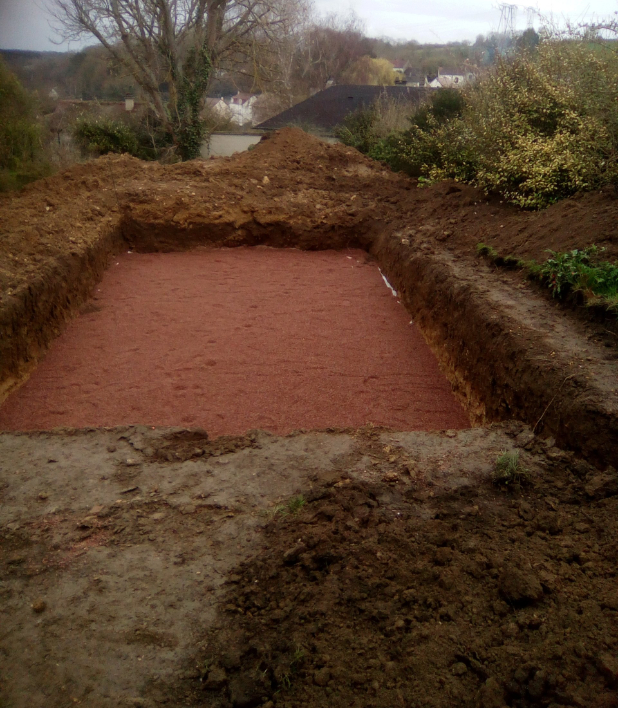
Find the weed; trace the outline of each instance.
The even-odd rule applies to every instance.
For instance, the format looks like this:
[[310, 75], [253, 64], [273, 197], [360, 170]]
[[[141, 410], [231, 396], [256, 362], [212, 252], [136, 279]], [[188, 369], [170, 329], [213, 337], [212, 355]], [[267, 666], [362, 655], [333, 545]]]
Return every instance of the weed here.
[[302, 494], [290, 498], [286, 504], [278, 504], [266, 513], [271, 518], [275, 518], [279, 516], [295, 515], [300, 512], [306, 503], [306, 500]]
[[565, 299], [570, 293], [580, 293], [587, 307], [602, 307], [609, 312], [618, 312], [618, 265], [599, 260], [597, 256], [605, 250], [593, 244], [583, 249], [575, 249], [564, 253], [548, 251], [552, 256], [540, 264], [533, 260], [522, 260], [512, 255], [500, 256], [493, 247], [480, 242], [476, 247], [477, 254], [488, 258], [497, 266], [509, 268], [519, 268], [527, 271], [528, 277], [539, 281], [548, 287], [556, 299]]
[[479, 242], [476, 247], [477, 254], [480, 256], [487, 257], [493, 259], [497, 257], [498, 255], [497, 251], [492, 247], [483, 243], [484, 242]]
[[306, 500], [302, 494], [291, 498], [287, 505], [287, 509], [288, 513], [294, 515], [298, 513], [306, 504]]
[[503, 265], [508, 268], [516, 268], [520, 267], [521, 260], [516, 257], [512, 255], [508, 255], [503, 258]]
[[297, 646], [289, 665], [289, 670], [282, 674], [278, 680], [279, 688], [275, 693], [275, 695], [279, 694], [282, 690], [290, 690], [294, 676], [298, 671], [305, 657], [305, 651], [301, 646]]
[[500, 486], [522, 486], [530, 481], [528, 470], [521, 466], [519, 459], [519, 451], [503, 451], [496, 461], [493, 476], [493, 483]]

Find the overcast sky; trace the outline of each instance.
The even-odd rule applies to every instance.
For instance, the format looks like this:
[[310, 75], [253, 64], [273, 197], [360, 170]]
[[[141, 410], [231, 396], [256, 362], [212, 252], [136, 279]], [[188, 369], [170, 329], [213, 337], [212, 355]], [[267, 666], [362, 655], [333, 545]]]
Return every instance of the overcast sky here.
[[[478, 34], [486, 34], [497, 29], [500, 17], [497, 0], [430, 0], [349, 0], [314, 0], [316, 9], [323, 13], [335, 12], [346, 15], [352, 9], [365, 24], [367, 33], [371, 36], [384, 36], [396, 39], [415, 39], [421, 42], [443, 42], [468, 39], [473, 41]], [[45, 0], [0, 0], [0, 48], [62, 51], [69, 49], [77, 50], [81, 45], [56, 45], [52, 42], [54, 35], [48, 24], [48, 18], [43, 8]], [[567, 17], [576, 21], [608, 16], [618, 10], [618, 0], [592, 0], [585, 2], [574, 0], [530, 0], [535, 2], [534, 8], [544, 15], [554, 14], [556, 18]], [[518, 28], [525, 29], [527, 20], [526, 6], [521, 5], [518, 14]]]

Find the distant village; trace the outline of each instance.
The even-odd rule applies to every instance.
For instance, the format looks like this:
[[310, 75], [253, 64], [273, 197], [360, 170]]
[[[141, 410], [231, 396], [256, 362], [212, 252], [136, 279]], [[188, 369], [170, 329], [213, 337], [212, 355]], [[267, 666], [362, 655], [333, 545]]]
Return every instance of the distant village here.
[[[346, 85], [346, 96], [340, 95], [345, 107], [342, 115], [340, 110], [336, 111], [338, 121], [353, 109], [362, 108], [367, 102], [364, 97], [374, 99], [382, 93], [400, 96], [408, 95], [413, 96], [412, 92], [401, 92], [402, 88], [417, 89], [461, 88], [474, 80], [475, 73], [469, 65], [440, 67], [436, 74], [423, 74], [401, 59], [391, 62], [395, 76], [394, 86]], [[261, 128], [270, 129], [272, 120], [277, 117], [269, 109], [270, 95], [266, 93], [239, 92], [231, 96], [211, 96], [206, 99], [205, 110], [233, 130]], [[132, 95], [126, 95], [124, 102], [104, 101], [87, 101], [76, 99], [60, 99], [56, 90], [52, 88], [48, 97], [57, 102], [57, 122], [64, 122], [62, 118], [88, 110], [87, 104], [92, 103], [98, 114], [115, 119], [119, 113], [139, 113], [144, 105]], [[315, 124], [315, 107], [323, 100], [330, 104], [337, 93], [330, 90], [337, 85], [331, 78], [323, 90], [314, 90], [310, 98], [297, 104], [300, 108], [292, 107], [294, 121], [302, 123], [305, 119]], [[332, 128], [331, 121], [318, 121], [316, 126], [328, 132]], [[314, 109], [304, 116], [302, 107], [305, 103]], [[281, 121], [274, 121], [279, 128]]]
[[[391, 62], [395, 75], [395, 86], [413, 88], [461, 88], [474, 80], [475, 72], [467, 65], [458, 66], [440, 67], [437, 73], [432, 75], [423, 74], [410, 66], [408, 62], [401, 60]], [[215, 114], [228, 120], [236, 126], [249, 126], [254, 127], [265, 121], [264, 112], [261, 105], [268, 97], [263, 94], [256, 94], [241, 92], [228, 98], [220, 97], [208, 97], [207, 102], [208, 108]], [[335, 83], [330, 79], [325, 88], [330, 89]], [[354, 93], [354, 85], [348, 85], [349, 89]], [[392, 87], [371, 87], [377, 89]], [[315, 90], [314, 95], [321, 92]]]

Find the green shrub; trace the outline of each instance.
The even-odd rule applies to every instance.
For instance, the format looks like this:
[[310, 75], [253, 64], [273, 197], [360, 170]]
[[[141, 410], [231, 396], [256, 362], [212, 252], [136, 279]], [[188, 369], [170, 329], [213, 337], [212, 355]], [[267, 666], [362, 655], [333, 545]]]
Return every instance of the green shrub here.
[[100, 155], [111, 153], [127, 153], [137, 157], [139, 150], [139, 144], [135, 130], [124, 122], [110, 119], [82, 117], [76, 122], [73, 133], [75, 138], [82, 148], [93, 154]]
[[44, 158], [41, 131], [37, 118], [35, 101], [21, 85], [0, 58], [0, 191], [22, 187], [29, 182], [49, 174], [49, 167]]
[[513, 59], [505, 60], [464, 90], [437, 90], [411, 119], [409, 128], [381, 135], [374, 129], [377, 123], [376, 110], [351, 120], [339, 136], [346, 144], [353, 145], [370, 156], [385, 161], [394, 169], [432, 181], [449, 178], [476, 185], [488, 193], [496, 193], [524, 208], [541, 208], [579, 191], [595, 189], [606, 183], [618, 184], [618, 56], [609, 46], [592, 46], [581, 40], [546, 39], [535, 52], [523, 51]]
[[618, 296], [618, 266], [605, 261], [598, 261], [597, 254], [603, 250], [593, 245], [582, 250], [577, 249], [564, 253], [558, 253], [551, 251], [552, 257], [533, 270], [534, 274], [544, 280], [550, 289], [554, 297], [562, 298], [571, 292], [582, 292], [588, 296], [595, 296], [614, 299]]
[[380, 137], [376, 130], [376, 126], [378, 119], [378, 114], [376, 108], [370, 108], [356, 111], [345, 118], [342, 126], [338, 127], [335, 131], [336, 137], [347, 146], [353, 147], [365, 154], [369, 154], [373, 150], [380, 139]]
[[[433, 177], [461, 177], [463, 164], [471, 174], [464, 178], [489, 192], [497, 192], [513, 203], [529, 208], [539, 208], [582, 190], [588, 190], [618, 179], [618, 104], [615, 99], [618, 89], [618, 57], [610, 51], [594, 51], [582, 42], [546, 41], [533, 56], [525, 53], [511, 61], [503, 63], [465, 93], [466, 106], [461, 118], [448, 124], [448, 130], [437, 130], [435, 136], [443, 154], [442, 164], [432, 165], [427, 172]], [[462, 142], [456, 145], [453, 135], [462, 137], [467, 149], [460, 149]], [[451, 149], [445, 152], [442, 142], [451, 140]]]
[[82, 117], [76, 122], [72, 132], [81, 149], [90, 154], [98, 156], [110, 153], [127, 154], [146, 160], [155, 160], [159, 158], [163, 150], [172, 145], [172, 137], [164, 132], [157, 122], [153, 122], [151, 116], [146, 116], [140, 120], [132, 123], [104, 118]]

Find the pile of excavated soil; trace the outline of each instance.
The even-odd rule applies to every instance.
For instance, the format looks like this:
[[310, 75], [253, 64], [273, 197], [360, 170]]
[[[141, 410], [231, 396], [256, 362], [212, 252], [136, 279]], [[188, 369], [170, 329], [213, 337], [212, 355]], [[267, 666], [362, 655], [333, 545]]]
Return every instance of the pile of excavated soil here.
[[[323, 143], [296, 129], [285, 129], [259, 143], [254, 150], [231, 157], [166, 166], [147, 163], [125, 156], [110, 156], [75, 166], [58, 175], [29, 185], [19, 193], [0, 194], [0, 289], [5, 297], [45, 273], [48, 266], [61, 258], [67, 268], [81, 245], [94, 243], [102, 231], [123, 212], [130, 223], [138, 219], [155, 229], [162, 223], [173, 228], [190, 225], [193, 230], [206, 222], [213, 229], [233, 223], [238, 238], [244, 228], [282, 224], [305, 231], [320, 227], [325, 244], [337, 238], [340, 229], [358, 228], [357, 239], [370, 230], [374, 222], [412, 228], [420, 236], [473, 257], [475, 244], [483, 240], [502, 252], [543, 259], [547, 249], [563, 250], [595, 244], [605, 248], [608, 258], [618, 258], [618, 201], [614, 190], [576, 195], [541, 212], [524, 212], [489, 198], [471, 187], [448, 182], [418, 190], [416, 181], [389, 171], [351, 148]], [[191, 244], [191, 233], [185, 235], [186, 246]]]
[[[182, 704], [218, 706], [278, 706], [287, 708], [340, 706], [430, 708], [520, 708], [570, 706], [609, 708], [618, 704], [618, 592], [615, 561], [618, 477], [605, 478], [586, 465], [554, 452], [548, 460], [523, 455], [530, 477], [527, 485], [511, 494], [492, 489], [490, 482], [461, 486], [446, 494], [431, 483], [418, 483], [425, 473], [411, 457], [409, 447], [384, 446], [376, 432], [366, 440], [375, 464], [382, 465], [382, 479], [376, 482], [348, 479], [311, 489], [301, 510], [283, 508], [265, 528], [266, 547], [227, 578], [227, 590], [220, 602], [220, 620], [206, 635], [204, 646], [173, 695]], [[426, 505], [439, 496], [439, 506], [431, 513]]]
[[432, 353], [400, 301], [385, 284], [374, 259], [359, 250], [308, 252], [292, 249], [208, 249], [174, 254], [126, 254], [119, 255], [97, 288], [94, 299], [64, 331], [27, 382], [10, 396], [0, 409], [0, 430], [41, 430], [59, 427], [101, 427], [128, 424], [163, 426], [190, 425], [207, 429], [210, 435], [240, 434], [255, 428], [285, 435], [296, 429], [346, 428], [371, 424], [405, 430], [431, 430], [469, 427], [470, 423]]

